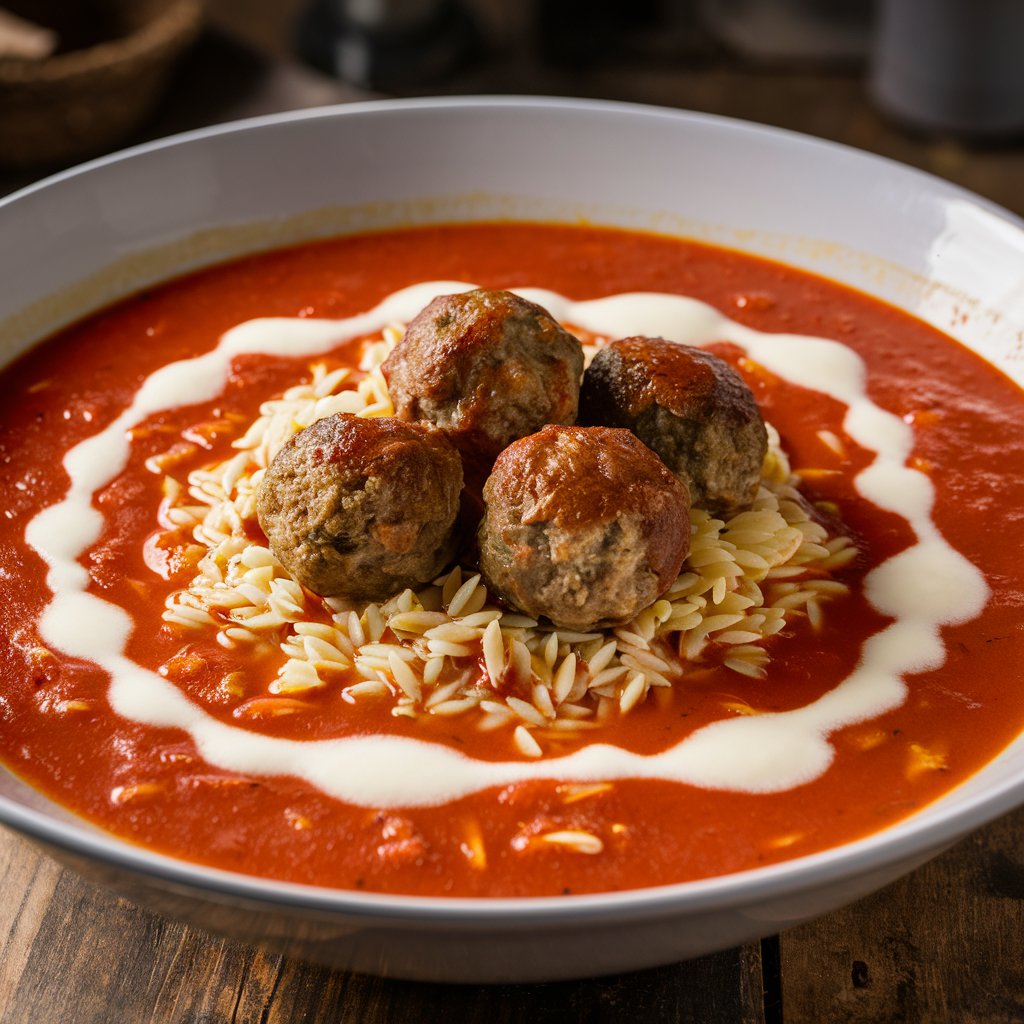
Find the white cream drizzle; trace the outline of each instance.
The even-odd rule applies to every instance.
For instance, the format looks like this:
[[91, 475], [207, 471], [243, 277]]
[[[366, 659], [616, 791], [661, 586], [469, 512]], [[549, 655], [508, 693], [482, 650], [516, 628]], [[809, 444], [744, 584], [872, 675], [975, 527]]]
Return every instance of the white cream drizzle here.
[[904, 702], [904, 674], [934, 669], [946, 660], [939, 627], [978, 616], [989, 593], [980, 571], [944, 541], [931, 517], [934, 494], [928, 477], [904, 465], [914, 441], [909, 426], [867, 398], [865, 364], [852, 349], [836, 341], [801, 335], [763, 333], [733, 322], [708, 305], [689, 298], [655, 293], [629, 293], [579, 303], [541, 289], [520, 289], [518, 293], [546, 307], [556, 318], [607, 336], [651, 335], [695, 345], [728, 340], [780, 377], [839, 400], [847, 407], [843, 427], [852, 439], [877, 457], [854, 481], [858, 491], [877, 506], [905, 518], [917, 541], [873, 570], [866, 578], [866, 597], [874, 607], [896, 621], [864, 642], [859, 663], [849, 676], [814, 702], [792, 711], [721, 720], [704, 727], [663, 752], [644, 756], [607, 744], [593, 744], [566, 756], [536, 761], [491, 762], [475, 760], [445, 746], [399, 737], [381, 736], [302, 741], [269, 737], [216, 721], [167, 680], [127, 659], [123, 651], [133, 623], [124, 610], [86, 591], [90, 576], [77, 559], [100, 537], [104, 520], [91, 504], [93, 494], [123, 471], [129, 452], [128, 430], [155, 411], [211, 399], [222, 390], [233, 357], [246, 352], [312, 357], [350, 339], [411, 318], [435, 296], [469, 289], [465, 282], [424, 282], [393, 294], [372, 310], [345, 320], [265, 318], [246, 322], [226, 332], [213, 352], [165, 366], [146, 379], [129, 406], [108, 428], [69, 451], [63, 460], [71, 482], [65, 499], [39, 513], [27, 526], [26, 539], [46, 561], [52, 597], [41, 618], [40, 635], [51, 646], [98, 664], [110, 674], [109, 698], [116, 713], [139, 724], [187, 730], [205, 761], [224, 769], [255, 775], [295, 775], [337, 798], [362, 806], [419, 806], [443, 803], [491, 786], [541, 778], [592, 780], [651, 777], [711, 788], [763, 793], [789, 789], [822, 775], [835, 756], [827, 736], [843, 726], [874, 717]]

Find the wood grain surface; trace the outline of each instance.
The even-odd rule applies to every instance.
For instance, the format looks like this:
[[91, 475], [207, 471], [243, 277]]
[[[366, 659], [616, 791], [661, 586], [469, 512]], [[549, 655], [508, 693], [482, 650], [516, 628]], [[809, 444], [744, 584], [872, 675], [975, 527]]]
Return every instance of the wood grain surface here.
[[782, 993], [786, 1024], [843, 1024], [847, 1022], [947, 1022], [959, 1024], [1021, 1024], [1024, 1014], [1024, 810], [1018, 811], [969, 837], [954, 849], [876, 895], [782, 936]]
[[[386, 1023], [391, 1022], [697, 1022], [701, 1024], [868, 1024], [1011, 1024], [1024, 1018], [1024, 810], [978, 832], [929, 864], [867, 900], [758, 944], [677, 965], [605, 979], [543, 985], [482, 987], [415, 984], [348, 975], [219, 938], [142, 910], [59, 867], [18, 836], [0, 831], [0, 1020], [5, 1024], [93, 1024], [158, 1022], [172, 1024], [281, 1024], [294, 1021]], [[625, 99], [725, 114], [803, 131], [877, 152], [952, 179], [1018, 212], [1024, 212], [1024, 144], [979, 147], [906, 134], [885, 120], [865, 98], [861, 72], [798, 68], [752, 68], [698, 46], [685, 60], [620, 61], [573, 71], [541, 62], [531, 46], [524, 5], [473, 0], [493, 40], [482, 60], [429, 92], [526, 92]], [[185, 63], [165, 104], [139, 139], [245, 115], [368, 97], [369, 93], [277, 60], [288, 54], [291, 21], [303, 0], [208, 0], [213, 24], [236, 35], [209, 34]], [[0, 177], [0, 190], [10, 190], [29, 178]]]

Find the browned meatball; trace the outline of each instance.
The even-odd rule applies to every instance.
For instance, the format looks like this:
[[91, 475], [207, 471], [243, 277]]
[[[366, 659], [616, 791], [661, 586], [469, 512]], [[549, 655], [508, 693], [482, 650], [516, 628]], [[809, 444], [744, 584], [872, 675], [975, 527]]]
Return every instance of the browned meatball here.
[[443, 429], [466, 457], [490, 461], [512, 441], [535, 431], [547, 423], [573, 423], [576, 417], [583, 364], [582, 346], [541, 307], [505, 291], [477, 290], [436, 298], [409, 323], [404, 338], [382, 365], [397, 414], [401, 419], [430, 421]]
[[481, 569], [487, 584], [508, 603], [535, 617], [544, 616], [562, 628], [582, 630], [625, 623], [665, 592], [677, 576], [690, 544], [689, 501], [685, 486], [634, 434], [620, 429], [549, 426], [508, 446], [499, 456], [484, 489], [486, 512], [479, 531]]
[[767, 434], [754, 396], [737, 372], [727, 362], [703, 350], [658, 338], [632, 337], [614, 342], [597, 353], [586, 372], [580, 400], [580, 422], [628, 428], [657, 453], [688, 486], [693, 505], [717, 515], [730, 516], [748, 506], [756, 495], [761, 468], [767, 449]]
[[272, 550], [296, 580], [319, 595], [376, 600], [432, 579], [451, 558], [455, 548], [453, 528], [459, 507], [462, 473], [460, 456], [444, 435], [432, 428], [388, 418], [365, 418], [341, 413], [318, 421], [293, 436], [272, 461], [259, 487], [256, 513]]

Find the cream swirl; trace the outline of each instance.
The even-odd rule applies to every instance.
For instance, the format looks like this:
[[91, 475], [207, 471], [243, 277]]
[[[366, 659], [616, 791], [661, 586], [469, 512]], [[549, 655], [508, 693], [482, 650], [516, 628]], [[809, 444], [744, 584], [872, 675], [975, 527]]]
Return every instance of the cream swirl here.
[[699, 729], [662, 753], [644, 755], [599, 742], [568, 755], [535, 761], [490, 762], [473, 759], [450, 748], [403, 737], [373, 736], [307, 741], [269, 737], [217, 721], [166, 680], [124, 656], [132, 620], [123, 609], [87, 591], [89, 575], [78, 559], [100, 537], [104, 520], [92, 504], [92, 495], [123, 471], [129, 455], [128, 430], [156, 411], [215, 398], [222, 388], [234, 356], [244, 353], [314, 356], [395, 321], [408, 321], [436, 295], [467, 290], [466, 283], [437, 281], [402, 289], [362, 315], [340, 320], [269, 318], [250, 320], [224, 333], [214, 351], [167, 365], [149, 376], [114, 423], [69, 451], [63, 462], [71, 481], [65, 499], [39, 513], [27, 526], [26, 539], [47, 563], [51, 598], [40, 620], [43, 640], [72, 656], [92, 660], [110, 674], [109, 698], [116, 713], [141, 725], [185, 729], [210, 765], [255, 775], [294, 775], [341, 800], [364, 806], [411, 806], [440, 804], [495, 785], [540, 778], [598, 780], [645, 777], [746, 792], [778, 792], [806, 783], [826, 771], [835, 753], [828, 735], [844, 726], [880, 715], [905, 700], [904, 675], [936, 668], [946, 660], [940, 627], [978, 616], [989, 593], [980, 571], [945, 541], [931, 519], [934, 491], [927, 476], [905, 465], [914, 440], [910, 427], [867, 397], [867, 369], [857, 353], [837, 341], [803, 335], [762, 333], [734, 322], [704, 303], [683, 296], [634, 292], [579, 303], [543, 289], [518, 289], [521, 295], [546, 307], [558, 319], [607, 336], [646, 334], [695, 345], [729, 340], [778, 376], [844, 403], [846, 433], [875, 458], [854, 480], [858, 492], [877, 507], [901, 516], [916, 535], [913, 545], [877, 566], [866, 578], [866, 599], [894, 622], [864, 642], [855, 670], [815, 701], [792, 711], [721, 720]]

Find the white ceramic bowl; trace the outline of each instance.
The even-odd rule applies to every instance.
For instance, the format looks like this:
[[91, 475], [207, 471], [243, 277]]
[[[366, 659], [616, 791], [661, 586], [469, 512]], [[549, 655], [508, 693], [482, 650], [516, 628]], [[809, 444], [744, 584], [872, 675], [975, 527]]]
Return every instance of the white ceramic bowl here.
[[[43, 182], [0, 203], [0, 360], [6, 362], [45, 333], [151, 281], [236, 254], [304, 238], [399, 223], [510, 218], [590, 221], [688, 235], [783, 260], [871, 292], [946, 330], [1022, 382], [1021, 333], [1024, 329], [1024, 229], [1015, 217], [940, 180], [865, 154], [780, 131], [704, 116], [618, 104], [533, 99], [491, 98], [372, 103], [272, 117], [185, 135], [97, 161]], [[1020, 739], [965, 784], [908, 820], [859, 842], [762, 869], [675, 886], [591, 896], [513, 900], [403, 898], [305, 887], [234, 875], [162, 857], [111, 838], [49, 803], [10, 775], [0, 772], [0, 821], [41, 842], [59, 858], [150, 907], [216, 930], [341, 967], [410, 978], [465, 981], [555, 979], [639, 968], [708, 953], [794, 925], [867, 894], [925, 861], [968, 832], [1024, 801], [1024, 740]]]

